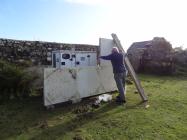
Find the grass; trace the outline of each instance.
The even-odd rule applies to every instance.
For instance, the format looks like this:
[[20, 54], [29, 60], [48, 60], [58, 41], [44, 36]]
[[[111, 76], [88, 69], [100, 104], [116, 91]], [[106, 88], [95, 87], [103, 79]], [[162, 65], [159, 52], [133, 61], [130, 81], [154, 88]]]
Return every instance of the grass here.
[[143, 105], [138, 103], [141, 101], [140, 96], [136, 92], [134, 85], [127, 85], [127, 104], [124, 106], [120, 105], [116, 105], [114, 101], [107, 103], [102, 103], [99, 108], [92, 108], [87, 99], [79, 104], [69, 105], [71, 104], [65, 104], [58, 106], [53, 110], [45, 110], [43, 106], [41, 98], [34, 98], [18, 101], [10, 101], [5, 104], [0, 104], [0, 140], [25, 140], [29, 139], [34, 140], [52, 140], [56, 139], [61, 140], [131, 140], [187, 140], [187, 134], [187, 77], [168, 77], [162, 76], [140, 75], [139, 76], [145, 91], [148, 95], [150, 107], [146, 110]]

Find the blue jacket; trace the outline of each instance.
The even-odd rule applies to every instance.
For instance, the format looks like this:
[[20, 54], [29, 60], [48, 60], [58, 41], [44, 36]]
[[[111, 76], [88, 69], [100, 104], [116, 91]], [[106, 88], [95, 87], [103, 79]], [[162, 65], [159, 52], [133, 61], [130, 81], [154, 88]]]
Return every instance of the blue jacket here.
[[116, 52], [112, 53], [111, 54], [106, 56], [101, 56], [99, 57], [105, 60], [111, 60], [111, 61], [113, 68], [113, 73], [122, 73], [126, 71], [126, 68], [124, 64], [124, 57], [123, 53], [119, 53]]

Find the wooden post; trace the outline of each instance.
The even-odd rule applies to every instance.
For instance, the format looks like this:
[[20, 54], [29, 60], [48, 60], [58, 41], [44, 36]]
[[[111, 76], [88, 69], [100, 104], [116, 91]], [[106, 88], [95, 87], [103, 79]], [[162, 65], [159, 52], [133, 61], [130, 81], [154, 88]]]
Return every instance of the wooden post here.
[[[140, 82], [137, 77], [135, 72], [127, 56], [125, 56], [124, 60], [127, 67], [129, 73], [132, 78], [139, 93], [143, 101], [144, 102], [148, 101], [147, 96], [145, 94]], [[116, 34], [112, 34], [113, 40], [116, 45], [117, 45], [118, 49], [122, 51], [124, 54], [125, 52]]]

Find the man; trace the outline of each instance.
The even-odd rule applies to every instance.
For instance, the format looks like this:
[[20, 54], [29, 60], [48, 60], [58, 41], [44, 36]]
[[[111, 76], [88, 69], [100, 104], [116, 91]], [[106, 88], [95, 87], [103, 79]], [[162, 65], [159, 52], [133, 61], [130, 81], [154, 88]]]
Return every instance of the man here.
[[118, 95], [116, 101], [119, 103], [126, 103], [125, 92], [125, 85], [124, 87], [125, 82], [126, 72], [126, 68], [124, 64], [124, 54], [120, 52], [119, 51], [117, 47], [113, 47], [112, 49], [112, 53], [106, 56], [102, 56], [99, 58], [106, 60], [110, 60], [112, 64], [114, 76], [114, 78], [116, 82], [117, 87], [119, 92], [119, 97]]

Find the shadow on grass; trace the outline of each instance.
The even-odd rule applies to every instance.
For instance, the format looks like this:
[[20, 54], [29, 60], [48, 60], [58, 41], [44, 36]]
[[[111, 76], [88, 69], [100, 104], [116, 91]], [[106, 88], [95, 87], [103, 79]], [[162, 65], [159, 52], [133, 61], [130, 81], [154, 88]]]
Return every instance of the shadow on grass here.
[[112, 111], [112, 114], [116, 114], [121, 112], [122, 111], [121, 109], [124, 109], [124, 111], [127, 109], [135, 109], [137, 106], [141, 104], [142, 103], [135, 104], [137, 105], [130, 106], [126, 106], [120, 105], [122, 108], [119, 110], [120, 109], [113, 110], [114, 108], [119, 107], [113, 100], [112, 102], [103, 104], [100, 108], [93, 111], [77, 114], [76, 117], [73, 118], [59, 125], [53, 127], [47, 128], [48, 129], [42, 131], [40, 134], [36, 135], [31, 138], [32, 140], [41, 139], [55, 139], [63, 137], [66, 133], [73, 132], [75, 132], [75, 130], [80, 128], [85, 124], [87, 124], [91, 122], [94, 122], [100, 119], [109, 117], [110, 114], [106, 112], [111, 111]]
[[[69, 132], [71, 132], [85, 124], [96, 121], [102, 118], [106, 118], [109, 117], [107, 112], [112, 111], [112, 114], [116, 114], [121, 112], [123, 108], [119, 109], [113, 109], [119, 106], [114, 101], [107, 103], [102, 104], [98, 109], [92, 109], [88, 111], [80, 113], [75, 113], [74, 111], [77, 107], [82, 106], [90, 105], [90, 100], [86, 100], [80, 103], [76, 104], [67, 104], [67, 103], [59, 105], [53, 110], [46, 110], [43, 105], [42, 98], [34, 97], [36, 98], [31, 98], [23, 100], [17, 101], [12, 101], [8, 102], [5, 104], [0, 105], [0, 139], [3, 139], [14, 138], [20, 135], [29, 132], [30, 134], [30, 129], [37, 128], [35, 129], [39, 132], [32, 134], [32, 131], [31, 134], [32, 138], [30, 139], [54, 139], [62, 136]], [[45, 122], [47, 126], [47, 120], [51, 120], [49, 119], [59, 115], [66, 116], [68, 113], [75, 117], [71, 117], [65, 121], [64, 121], [55, 126], [51, 127], [45, 126]], [[126, 109], [135, 109], [139, 104], [136, 105], [124, 107], [124, 111]]]
[[44, 108], [42, 98], [40, 97], [31, 97], [31, 98], [20, 100], [13, 100], [7, 101], [7, 102], [0, 105], [0, 139], [4, 140], [5, 139], [13, 138], [18, 136], [29, 131], [30, 128], [34, 128], [39, 129], [40, 127], [44, 127], [41, 125], [44, 124], [48, 118], [50, 118], [62, 113], [65, 114], [69, 112], [69, 107], [65, 107], [65, 106], [53, 111], [49, 111]]

